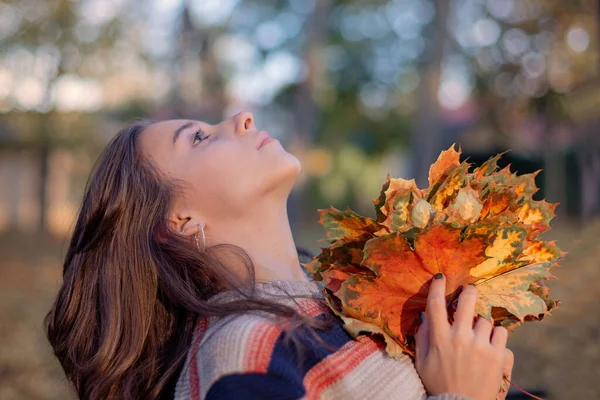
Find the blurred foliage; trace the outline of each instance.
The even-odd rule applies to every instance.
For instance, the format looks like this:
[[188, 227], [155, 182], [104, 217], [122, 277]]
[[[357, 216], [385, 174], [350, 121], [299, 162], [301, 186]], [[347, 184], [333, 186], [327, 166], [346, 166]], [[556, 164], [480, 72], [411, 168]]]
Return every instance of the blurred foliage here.
[[[597, 76], [597, 1], [593, 0], [450, 0], [448, 4], [429, 0], [292, 0], [288, 1], [246, 0], [161, 1], [119, 0], [9, 0], [0, 4], [0, 123], [7, 126], [2, 148], [36, 148], [40, 155], [41, 186], [48, 171], [48, 154], [58, 148], [97, 150], [124, 123], [136, 117], [164, 118], [187, 117], [215, 122], [245, 107], [254, 110], [258, 126], [278, 137], [304, 161], [313, 159], [310, 149], [315, 148], [336, 160], [347, 146], [365, 155], [361, 162], [379, 164], [368, 169], [373, 176], [332, 168], [335, 178], [344, 180], [337, 193], [325, 190], [328, 170], [308, 165], [309, 209], [329, 201], [342, 205], [367, 200], [362, 188], [374, 179], [382, 181], [386, 172], [419, 176], [423, 171], [409, 171], [410, 159], [423, 161], [412, 167], [423, 170], [439, 150], [458, 140], [467, 149], [496, 151], [511, 147], [532, 157], [541, 154], [554, 137], [553, 126], [570, 121], [563, 97]], [[407, 154], [393, 164], [389, 162], [391, 154]], [[560, 143], [564, 147], [575, 141], [574, 137]], [[18, 113], [32, 118], [14, 118]], [[410, 153], [396, 151], [410, 147]]]

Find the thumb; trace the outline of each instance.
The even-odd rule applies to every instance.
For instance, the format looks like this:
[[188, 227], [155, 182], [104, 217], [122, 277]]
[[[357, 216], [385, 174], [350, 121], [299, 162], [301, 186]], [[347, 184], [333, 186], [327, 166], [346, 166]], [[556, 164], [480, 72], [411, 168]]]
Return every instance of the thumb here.
[[429, 350], [430, 336], [430, 321], [425, 312], [421, 312], [421, 317], [422, 321], [415, 335], [416, 353], [415, 361], [416, 363], [416, 369], [419, 370], [423, 364]]

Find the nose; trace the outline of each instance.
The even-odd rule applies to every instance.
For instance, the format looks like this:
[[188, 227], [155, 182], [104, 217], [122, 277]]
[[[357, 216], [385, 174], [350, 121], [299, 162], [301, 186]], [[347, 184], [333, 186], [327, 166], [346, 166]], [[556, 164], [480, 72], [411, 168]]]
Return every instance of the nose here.
[[236, 134], [244, 135], [252, 131], [256, 130], [254, 123], [254, 118], [252, 112], [240, 112], [233, 117], [235, 130]]

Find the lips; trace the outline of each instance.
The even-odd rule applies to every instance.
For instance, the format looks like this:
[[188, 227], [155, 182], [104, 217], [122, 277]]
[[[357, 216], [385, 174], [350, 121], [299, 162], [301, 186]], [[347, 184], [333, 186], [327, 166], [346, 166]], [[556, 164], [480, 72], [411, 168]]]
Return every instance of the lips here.
[[266, 140], [271, 139], [271, 138], [267, 132], [265, 131], [260, 131], [258, 135], [257, 143], [256, 149], [258, 149], [263, 145]]

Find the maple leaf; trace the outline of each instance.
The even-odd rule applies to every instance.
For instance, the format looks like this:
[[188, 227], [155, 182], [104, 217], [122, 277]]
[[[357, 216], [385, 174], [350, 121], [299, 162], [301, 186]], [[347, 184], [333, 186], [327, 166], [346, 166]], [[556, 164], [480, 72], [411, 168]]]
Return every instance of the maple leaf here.
[[370, 218], [361, 216], [353, 211], [348, 207], [343, 211], [337, 209], [331, 206], [329, 209], [319, 209], [320, 217], [319, 222], [326, 228], [326, 240], [338, 246], [361, 239], [373, 237], [375, 233], [385, 228], [376, 221]]
[[372, 271], [367, 268], [361, 266], [362, 261], [364, 256], [363, 249], [366, 240], [349, 242], [344, 245], [332, 245], [331, 247], [321, 248], [321, 253], [313, 258], [310, 263], [300, 263], [307, 275], [318, 281], [323, 280], [323, 274], [332, 268], [342, 270], [346, 273], [359, 273], [365, 275], [372, 275]]
[[422, 196], [420, 190], [418, 189], [414, 180], [406, 180], [399, 178], [395, 179], [391, 179], [388, 173], [386, 184], [384, 184], [380, 197], [374, 201], [379, 222], [389, 230], [387, 231], [402, 231], [411, 228], [411, 209], [414, 204], [421, 200]]
[[549, 269], [552, 263], [537, 263], [518, 268], [501, 274], [487, 280], [484, 283], [477, 285], [478, 291], [478, 298], [476, 306], [476, 312], [483, 317], [491, 319], [491, 307], [500, 307], [505, 309], [510, 313], [521, 320], [530, 315], [536, 316], [547, 313], [548, 309], [545, 300], [529, 290], [532, 282], [551, 276]]
[[320, 254], [316, 256], [308, 263], [300, 263], [303, 269], [307, 276], [309, 276], [318, 281], [322, 280], [321, 272], [329, 267], [335, 260], [331, 254], [331, 250], [328, 248], [322, 248]]
[[471, 269], [471, 274], [479, 278], [489, 278], [499, 274], [522, 266], [528, 263], [522, 260], [518, 260], [519, 255], [522, 253], [527, 235], [527, 231], [522, 227], [515, 225], [497, 228], [491, 235], [489, 241], [489, 245], [484, 252], [489, 258], [484, 261], [480, 264]]
[[480, 180], [485, 177], [493, 174], [498, 168], [498, 162], [500, 159], [506, 152], [504, 152], [492, 157], [486, 161], [479, 167], [474, 169], [473, 176], [475, 180]]
[[443, 181], [445, 177], [447, 177], [450, 172], [460, 165], [460, 149], [458, 152], [454, 149], [454, 145], [448, 149], [442, 152], [434, 164], [430, 167], [429, 174], [429, 184], [431, 189], [437, 182]]
[[461, 285], [475, 283], [479, 290], [477, 313], [511, 329], [526, 321], [541, 320], [561, 303], [551, 299], [544, 281], [554, 276], [549, 272], [565, 254], [555, 243], [540, 240], [539, 235], [548, 230], [557, 205], [533, 200], [532, 196], [538, 191], [535, 181], [537, 173], [521, 175], [510, 172], [510, 165], [499, 170], [498, 161], [504, 153], [496, 155], [470, 173], [470, 163], [460, 161], [460, 152], [451, 147], [441, 153], [429, 172], [429, 189], [419, 189], [414, 181], [387, 176], [378, 198], [373, 201], [376, 219], [361, 216], [348, 208], [344, 212], [333, 208], [319, 210], [321, 223], [326, 229], [326, 240], [330, 243], [309, 263], [302, 265], [308, 275], [324, 283], [324, 294], [329, 307], [343, 320], [346, 330], [355, 337], [366, 332], [384, 337], [387, 353], [396, 358], [403, 352], [414, 355], [414, 333], [419, 321], [419, 313], [425, 309], [428, 290], [432, 276], [441, 271], [447, 278], [446, 298], [451, 322]]
[[428, 193], [427, 199], [436, 210], [443, 210], [449, 203], [458, 194], [459, 190], [465, 186], [467, 182], [467, 172], [469, 168], [469, 163], [462, 163], [452, 171], [444, 181], [438, 186], [437, 186]]
[[483, 218], [496, 216], [500, 215], [510, 209], [516, 202], [518, 196], [509, 186], [505, 185], [494, 184], [487, 186], [485, 190], [482, 193], [483, 206], [481, 210], [481, 217]]
[[469, 269], [484, 260], [486, 244], [484, 238], [475, 236], [460, 241], [461, 230], [441, 225], [437, 225], [423, 234], [417, 235], [414, 240], [414, 250], [402, 235], [395, 233], [369, 240], [365, 246], [365, 257], [363, 264], [375, 273], [376, 277], [368, 277], [357, 275], [350, 276], [334, 294], [342, 301], [343, 311], [348, 315], [363, 322], [374, 323], [390, 336], [401, 344], [407, 343], [407, 333], [413, 333], [418, 324], [420, 311], [425, 311], [427, 294], [431, 278], [440, 272], [447, 276], [447, 296], [454, 297], [459, 286], [476, 281], [474, 277], [469, 273]]
[[458, 190], [458, 194], [450, 206], [445, 210], [448, 217], [447, 222], [454, 223], [459, 225], [473, 223], [480, 217], [483, 209], [483, 205], [477, 192], [470, 187], [465, 187]]

